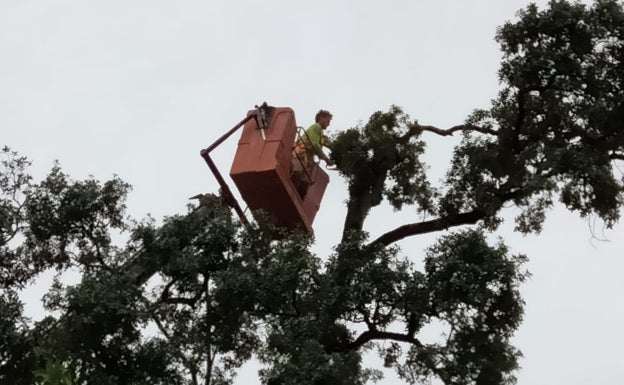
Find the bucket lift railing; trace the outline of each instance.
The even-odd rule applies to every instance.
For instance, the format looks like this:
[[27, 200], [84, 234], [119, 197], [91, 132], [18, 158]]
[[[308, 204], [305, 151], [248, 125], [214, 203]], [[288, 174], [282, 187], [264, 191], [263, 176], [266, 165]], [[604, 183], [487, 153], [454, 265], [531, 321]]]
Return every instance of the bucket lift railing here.
[[[293, 153], [297, 160], [301, 165], [307, 177], [310, 182], [310, 184], [314, 184], [314, 179], [311, 174], [310, 170], [314, 169], [314, 167], [318, 167], [319, 163], [318, 161], [315, 161], [314, 157], [307, 160], [313, 164], [307, 167], [306, 168], [303, 158], [297, 152], [293, 151]], [[297, 126], [297, 139], [294, 146], [296, 146], [303, 141], [303, 135], [307, 137], [307, 133], [305, 131], [302, 126]], [[309, 142], [309, 138], [307, 138]]]
[[241, 221], [244, 225], [248, 225], [249, 223], [242, 209], [222, 175], [219, 171], [214, 162], [210, 156], [210, 152], [220, 145], [252, 118], [256, 120], [256, 124], [259, 129], [264, 129], [268, 128], [271, 116], [272, 107], [268, 106], [266, 102], [259, 106], [255, 106], [255, 110], [248, 114], [248, 116], [242, 120], [227, 132], [206, 148], [201, 150], [200, 154], [215, 177], [221, 188], [221, 194], [226, 203], [235, 210]]

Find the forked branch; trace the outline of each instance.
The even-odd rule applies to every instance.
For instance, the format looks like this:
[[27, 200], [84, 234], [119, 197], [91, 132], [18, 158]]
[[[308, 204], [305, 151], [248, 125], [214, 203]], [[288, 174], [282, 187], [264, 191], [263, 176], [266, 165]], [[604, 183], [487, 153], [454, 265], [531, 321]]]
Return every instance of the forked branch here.
[[618, 153], [612, 153], [610, 156], [611, 159], [616, 160], [624, 160], [624, 154]]
[[383, 331], [373, 330], [368, 330], [359, 335], [354, 341], [350, 343], [346, 346], [345, 351], [354, 350], [359, 348], [365, 344], [373, 340], [391, 340], [401, 342], [406, 342], [417, 346], [422, 348], [422, 343], [416, 338], [411, 335], [399, 333]]
[[196, 304], [201, 298], [203, 294], [202, 290], [197, 291], [192, 298], [184, 297], [172, 297], [170, 293], [170, 289], [178, 281], [174, 279], [168, 283], [164, 288], [161, 294], [159, 301], [163, 303], [172, 304], [180, 304], [187, 305], [194, 309]]
[[428, 125], [419, 125], [417, 124], [411, 127], [415, 130], [426, 131], [434, 133], [443, 136], [450, 136], [454, 133], [458, 131], [472, 131], [490, 135], [497, 135], [497, 131], [487, 127], [483, 127], [469, 124], [457, 125], [447, 129], [441, 129], [437, 127]]

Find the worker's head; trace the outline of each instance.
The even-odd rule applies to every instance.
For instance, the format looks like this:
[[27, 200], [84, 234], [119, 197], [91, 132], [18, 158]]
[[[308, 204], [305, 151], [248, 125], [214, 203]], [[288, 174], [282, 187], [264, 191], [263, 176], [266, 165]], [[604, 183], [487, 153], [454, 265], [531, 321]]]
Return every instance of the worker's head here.
[[319, 124], [323, 129], [327, 128], [330, 124], [332, 118], [332, 114], [329, 111], [325, 110], [321, 110], [316, 114], [315, 118], [315, 122]]

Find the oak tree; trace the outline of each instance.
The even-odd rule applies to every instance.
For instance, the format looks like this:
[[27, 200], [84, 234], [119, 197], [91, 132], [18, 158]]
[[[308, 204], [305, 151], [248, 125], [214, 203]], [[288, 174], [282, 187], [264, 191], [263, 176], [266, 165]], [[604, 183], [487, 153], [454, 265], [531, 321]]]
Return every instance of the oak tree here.
[[[116, 177], [103, 183], [94, 179], [73, 181], [57, 164], [43, 181], [34, 182], [28, 173], [29, 161], [5, 147], [0, 170], [0, 383], [30, 384], [52, 372], [75, 384], [230, 384], [241, 365], [254, 356], [261, 362], [260, 379], [264, 384], [361, 384], [381, 378], [379, 368], [365, 367], [362, 356], [373, 351], [408, 384], [436, 378], [446, 384], [512, 384], [520, 353], [509, 341], [522, 320], [523, 302], [518, 289], [527, 275], [522, 266], [527, 257], [511, 253], [502, 241], [491, 236], [503, 220], [501, 210], [511, 204], [522, 210], [514, 219], [517, 232], [540, 232], [549, 209], [558, 202], [583, 217], [596, 216], [610, 228], [618, 222], [623, 200], [623, 182], [613, 171], [624, 158], [624, 9], [620, 1], [599, 0], [590, 5], [552, 0], [543, 11], [532, 4], [498, 29], [496, 37], [503, 54], [499, 75], [501, 88], [489, 108], [475, 110], [464, 122], [448, 129], [420, 123], [396, 106], [372, 114], [366, 122], [334, 136], [331, 155], [348, 187], [347, 210], [340, 241], [326, 257], [312, 254], [310, 236], [274, 228], [264, 219], [242, 226], [218, 195], [205, 195], [185, 213], [157, 220], [127, 218], [125, 201], [131, 187]], [[442, 183], [432, 183], [422, 158], [429, 135], [460, 136]], [[35, 322], [25, 319], [18, 292], [49, 270], [58, 276], [44, 300], [48, 315]], [[397, 210], [413, 210], [415, 220], [370, 239], [366, 222], [372, 209], [383, 204]], [[438, 240], [421, 255], [401, 250], [398, 241], [437, 232]], [[444, 332], [435, 343], [423, 341], [423, 329], [436, 323]], [[61, 275], [69, 270], [80, 275], [78, 284], [66, 284]], [[112, 240], [126, 237], [121, 245]]]

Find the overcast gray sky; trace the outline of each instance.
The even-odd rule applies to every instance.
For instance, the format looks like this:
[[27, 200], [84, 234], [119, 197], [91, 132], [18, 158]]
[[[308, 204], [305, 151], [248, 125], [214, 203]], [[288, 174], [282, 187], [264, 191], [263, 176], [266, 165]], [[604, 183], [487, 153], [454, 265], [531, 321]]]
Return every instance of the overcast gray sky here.
[[[335, 114], [330, 130], [336, 131], [353, 126], [377, 110], [396, 104], [422, 123], [445, 127], [461, 123], [473, 108], [486, 107], [498, 90], [496, 73], [500, 57], [494, 35], [497, 27], [529, 3], [521, 0], [355, 1], [295, 1], [125, 0], [0, 0], [0, 145], [7, 145], [34, 160], [33, 175], [43, 177], [57, 158], [67, 173], [76, 179], [92, 175], [103, 181], [115, 174], [135, 186], [128, 203], [130, 214], [138, 219], [150, 213], [157, 218], [183, 211], [190, 195], [216, 190], [217, 185], [198, 153], [243, 117], [248, 109], [263, 101], [295, 109], [298, 125], [309, 126], [317, 109], [326, 108]], [[527, 267], [534, 275], [522, 290], [527, 303], [525, 320], [514, 341], [524, 354], [518, 384], [621, 384], [624, 370], [621, 348], [624, 344], [623, 261], [624, 243], [621, 225], [610, 231], [561, 210], [551, 212], [542, 235], [525, 237], [513, 233], [508, 223], [500, 231], [516, 253], [525, 253], [532, 259]], [[336, 223], [342, 223], [347, 190], [335, 172], [315, 224], [317, 239], [316, 250], [324, 256], [339, 239]], [[448, 165], [450, 145], [457, 139], [430, 136], [427, 159], [436, 180]], [[398, 214], [380, 208], [374, 212], [366, 227], [373, 237], [403, 222], [416, 220], [412, 211]], [[400, 245], [413, 261], [419, 261], [430, 238], [405, 241]], [[218, 163], [227, 174], [237, 139], [233, 138], [214, 153]], [[35, 318], [41, 317], [36, 290], [30, 291], [28, 313]], [[248, 367], [239, 383], [252, 383], [254, 367]], [[592, 232], [609, 242], [592, 239]]]

